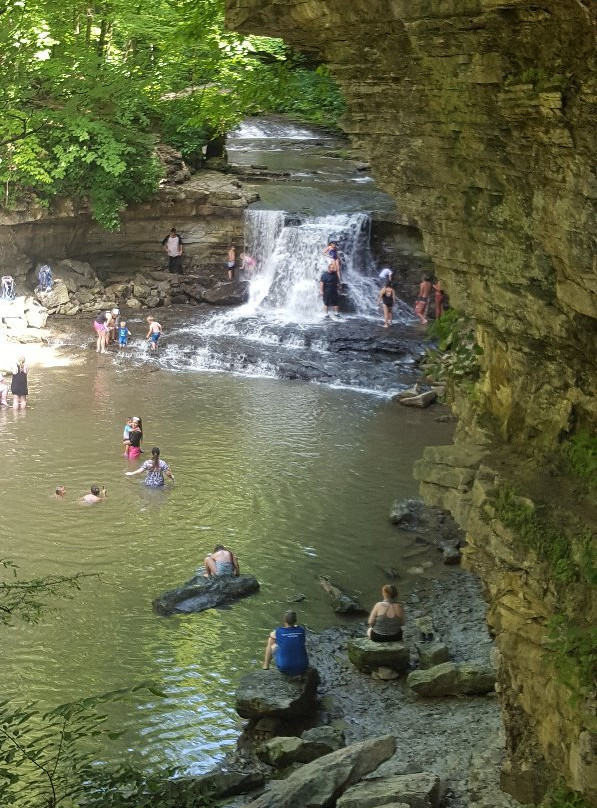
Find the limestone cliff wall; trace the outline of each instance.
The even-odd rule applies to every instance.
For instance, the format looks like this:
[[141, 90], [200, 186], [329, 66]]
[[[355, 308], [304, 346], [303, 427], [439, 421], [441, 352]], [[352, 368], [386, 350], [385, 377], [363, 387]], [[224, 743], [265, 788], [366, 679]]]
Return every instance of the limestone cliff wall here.
[[[473, 406], [462, 406], [458, 440], [506, 446], [511, 461], [553, 448], [561, 437], [579, 424], [594, 428], [596, 421], [597, 271], [595, 241], [597, 94], [594, 38], [597, 6], [582, 0], [336, 0], [227, 0], [227, 23], [236, 30], [278, 36], [328, 63], [349, 103], [344, 128], [368, 154], [377, 183], [395, 197], [399, 209], [422, 231], [424, 246], [455, 307], [475, 318], [484, 376]], [[521, 800], [539, 800], [549, 778], [557, 774], [595, 801], [594, 743], [582, 705], [573, 709], [549, 662], [545, 626], [557, 608], [557, 599], [532, 555], [521, 555], [515, 539], [496, 521], [480, 519], [484, 506], [483, 474], [478, 469], [485, 448], [472, 464], [428, 459], [418, 472], [428, 501], [451, 509], [469, 534], [469, 562], [485, 580], [490, 606], [489, 618], [502, 653], [501, 694], [511, 758], [504, 782]], [[501, 470], [502, 479], [508, 478], [508, 461]]]
[[237, 30], [281, 36], [301, 49], [315, 52], [330, 65], [348, 100], [345, 130], [367, 150], [377, 181], [421, 228], [426, 248], [455, 305], [477, 320], [488, 372], [486, 406], [508, 441], [548, 443], [575, 421], [595, 421], [597, 414], [594, 365], [597, 307], [597, 266], [595, 262], [595, 144], [597, 100], [594, 40], [595, 4], [579, 0], [332, 0], [227, 0], [229, 25]]
[[183, 236], [183, 261], [187, 271], [200, 276], [206, 285], [226, 277], [225, 260], [230, 241], [242, 242], [244, 226], [244, 209], [253, 198], [248, 198], [236, 180], [231, 180], [220, 173], [203, 171], [179, 185], [165, 185], [150, 202], [129, 207], [121, 216], [121, 228], [116, 231], [107, 231], [95, 223], [88, 211], [75, 208], [70, 201], [57, 202], [52, 209], [28, 207], [0, 214], [0, 274], [13, 274], [20, 286], [37, 262], [58, 261], [67, 258], [90, 263], [102, 279], [117, 276], [132, 277], [136, 273], [163, 268], [167, 262], [160, 242], [174, 225]]

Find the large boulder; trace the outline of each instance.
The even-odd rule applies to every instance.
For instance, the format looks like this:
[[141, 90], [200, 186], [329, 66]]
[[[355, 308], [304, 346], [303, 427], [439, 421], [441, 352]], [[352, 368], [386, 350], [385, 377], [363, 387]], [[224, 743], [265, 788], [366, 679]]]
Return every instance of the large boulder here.
[[336, 803], [336, 808], [389, 808], [389, 806], [404, 805], [410, 808], [438, 808], [440, 796], [440, 781], [436, 774], [428, 773], [419, 773], [417, 774], [399, 775], [365, 780], [347, 790]]
[[390, 668], [395, 671], [402, 672], [408, 670], [410, 663], [410, 652], [408, 646], [401, 642], [373, 642], [367, 637], [349, 639], [347, 647], [348, 658], [359, 671], [370, 672], [380, 667]]
[[206, 290], [203, 296], [204, 301], [213, 305], [232, 306], [241, 305], [247, 302], [249, 298], [249, 283], [245, 281], [233, 281], [233, 282], [222, 284], [212, 289]]
[[464, 695], [482, 695], [494, 690], [495, 682], [495, 672], [488, 666], [482, 663], [461, 663], [448, 662], [434, 666], [428, 670], [417, 670], [410, 673], [407, 679], [407, 684], [417, 695], [429, 697]]
[[81, 287], [86, 287], [90, 288], [97, 284], [98, 279], [94, 270], [89, 263], [68, 259], [64, 259], [53, 266], [53, 270], [54, 278], [63, 280], [69, 291], [74, 292]]
[[190, 613], [199, 612], [240, 599], [258, 591], [260, 584], [254, 576], [242, 574], [238, 576], [230, 575], [215, 576], [207, 578], [200, 574], [194, 577], [180, 587], [170, 590], [153, 600], [152, 604], [155, 611], [159, 614], [166, 616], [176, 613]]
[[450, 660], [450, 653], [448, 648], [442, 641], [432, 641], [430, 642], [423, 642], [415, 643], [415, 647], [418, 653], [421, 667], [424, 669], [428, 669], [446, 662]]
[[39, 291], [36, 295], [39, 302], [47, 309], [51, 312], [55, 312], [61, 305], [66, 305], [69, 301], [69, 290], [63, 279], [56, 279], [51, 290], [44, 292]]
[[236, 692], [236, 711], [242, 718], [255, 719], [270, 717], [291, 720], [304, 717], [315, 713], [318, 705], [317, 696], [317, 688], [320, 677], [314, 668], [308, 668], [304, 675], [289, 677], [274, 669], [254, 671], [242, 677]]
[[394, 736], [385, 736], [357, 743], [332, 753], [304, 766], [284, 780], [274, 782], [264, 794], [248, 804], [247, 808], [308, 808], [327, 808], [349, 787], [377, 768], [395, 753], [396, 742]]
[[284, 768], [294, 763], [307, 763], [337, 750], [345, 746], [344, 737], [341, 731], [328, 726], [324, 726], [305, 731], [300, 738], [294, 736], [279, 737], [271, 739], [257, 748], [256, 753], [260, 760], [276, 768]]
[[160, 805], [162, 800], [168, 804], [172, 804], [174, 800], [179, 800], [180, 806], [187, 805], [205, 806], [206, 801], [217, 800], [245, 793], [262, 787], [264, 783], [264, 775], [258, 771], [216, 770], [201, 776], [195, 777], [180, 777], [167, 780], [160, 785], [155, 796], [155, 805]]

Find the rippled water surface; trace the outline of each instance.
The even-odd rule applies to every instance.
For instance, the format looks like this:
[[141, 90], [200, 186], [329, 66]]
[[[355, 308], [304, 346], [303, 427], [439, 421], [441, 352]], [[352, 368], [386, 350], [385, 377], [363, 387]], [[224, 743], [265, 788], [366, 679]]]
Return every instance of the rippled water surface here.
[[[38, 699], [49, 705], [149, 680], [166, 691], [166, 700], [141, 695], [119, 713], [127, 734], [105, 751], [112, 758], [127, 747], [148, 765], [175, 763], [190, 771], [204, 771], [236, 740], [239, 723], [233, 708], [233, 692], [240, 675], [259, 664], [267, 632], [278, 622], [289, 598], [301, 591], [306, 597], [298, 614], [314, 632], [337, 620], [315, 575], [326, 571], [370, 605], [384, 579], [378, 565], [391, 564], [406, 571], [413, 538], [402, 536], [387, 521], [388, 506], [395, 497], [417, 494], [410, 467], [425, 444], [450, 441], [450, 427], [435, 422], [432, 411], [412, 411], [370, 396], [305, 383], [164, 370], [87, 354], [66, 365], [31, 369], [31, 408], [24, 414], [0, 411], [3, 457], [0, 475], [3, 556], [19, 563], [23, 577], [53, 573], [100, 573], [100, 579], [84, 581], [81, 592], [36, 626], [18, 625], [3, 632], [3, 692], [19, 701]], [[256, 575], [263, 585], [259, 594], [225, 609], [167, 619], [151, 614], [152, 597], [190, 577], [208, 550], [221, 541], [236, 549], [243, 569]], [[176, 484], [164, 492], [146, 492], [138, 478], [128, 478], [119, 440], [126, 414], [143, 416], [146, 453], [156, 443], [176, 474]], [[74, 503], [95, 482], [108, 486], [108, 502], [88, 508]], [[52, 490], [59, 482], [67, 486], [67, 501], [52, 499]], [[400, 585], [406, 590], [412, 582], [405, 572]], [[429, 568], [422, 575], [435, 576], [442, 571]]]

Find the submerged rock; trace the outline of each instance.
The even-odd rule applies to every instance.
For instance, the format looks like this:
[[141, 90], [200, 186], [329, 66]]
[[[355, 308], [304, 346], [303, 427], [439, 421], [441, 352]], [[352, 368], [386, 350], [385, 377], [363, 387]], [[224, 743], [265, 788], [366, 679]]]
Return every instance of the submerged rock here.
[[446, 662], [435, 666], [427, 670], [419, 670], [411, 672], [407, 679], [407, 683], [417, 695], [431, 697], [461, 695], [482, 695], [493, 691], [495, 686], [495, 673], [488, 665], [473, 662], [465, 663]]
[[247, 808], [324, 808], [328, 806], [349, 787], [374, 770], [395, 753], [396, 741], [393, 736], [385, 736], [357, 743], [332, 753], [304, 766], [284, 780], [274, 782], [266, 793], [248, 804]]
[[238, 576], [228, 575], [206, 578], [202, 575], [198, 575], [191, 579], [180, 587], [170, 590], [153, 600], [152, 604], [154, 611], [161, 615], [168, 616], [174, 613], [187, 613], [200, 612], [247, 596], [255, 592], [260, 588], [260, 584], [254, 576], [242, 574]]
[[344, 614], [363, 614], [367, 612], [357, 599], [344, 592], [332, 583], [327, 576], [319, 576], [318, 580], [322, 587], [330, 596], [333, 610], [337, 613]]
[[251, 719], [258, 719], [269, 716], [284, 719], [292, 719], [301, 718], [316, 712], [318, 704], [317, 697], [317, 687], [319, 683], [319, 676], [315, 668], [308, 668], [306, 672], [299, 676], [289, 677], [274, 669], [254, 671], [242, 677], [236, 692], [236, 710], [241, 717]]

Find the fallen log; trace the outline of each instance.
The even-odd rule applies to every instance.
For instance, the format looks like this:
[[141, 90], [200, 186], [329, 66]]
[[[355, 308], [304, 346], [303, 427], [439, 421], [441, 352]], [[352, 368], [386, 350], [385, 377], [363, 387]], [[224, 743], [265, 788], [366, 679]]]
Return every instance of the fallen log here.
[[367, 612], [357, 599], [350, 596], [333, 584], [327, 576], [318, 576], [318, 580], [323, 589], [330, 595], [332, 602], [332, 608], [336, 613], [345, 614], [351, 613], [354, 614], [362, 614]]

